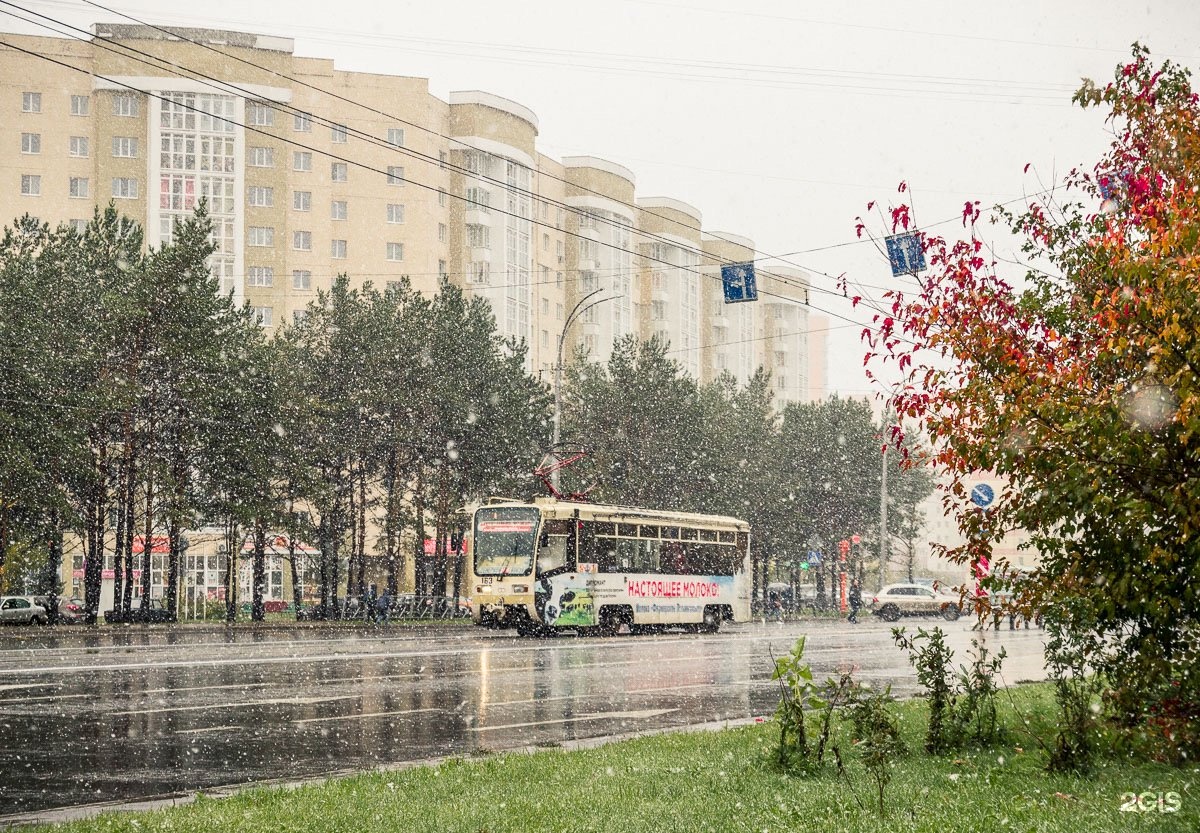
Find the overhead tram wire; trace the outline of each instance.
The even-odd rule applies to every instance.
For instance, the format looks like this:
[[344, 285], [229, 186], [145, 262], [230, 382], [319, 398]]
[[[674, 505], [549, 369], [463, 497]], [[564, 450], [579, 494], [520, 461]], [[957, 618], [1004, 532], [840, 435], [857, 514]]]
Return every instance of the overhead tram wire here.
[[[80, 0], [86, 4], [109, 13], [119, 15], [138, 24], [187, 42], [226, 58], [230, 58], [280, 78], [343, 102], [444, 140], [452, 144], [463, 144], [454, 138], [435, 130], [349, 98], [242, 57], [219, 49], [212, 45], [201, 42], [173, 32], [155, 24], [148, 23], [137, 17], [111, 8], [93, 0]], [[408, 148], [399, 148], [355, 129], [355, 135], [381, 147], [402, 152], [414, 158], [418, 158], [465, 175], [479, 178], [500, 187], [512, 187], [492, 177], [481, 176], [451, 163]], [[539, 171], [538, 176], [569, 185], [589, 194], [606, 198], [631, 210], [637, 217], [637, 211], [688, 229], [690, 228], [667, 216], [622, 200], [614, 199], [610, 196], [551, 174]], [[555, 200], [550, 200], [530, 190], [514, 188], [517, 192], [582, 216], [585, 211]], [[639, 236], [655, 241], [674, 245], [702, 259], [707, 255], [702, 248], [679, 246], [677, 242], [664, 238], [660, 235], [638, 232]], [[795, 284], [789, 276], [766, 274], [796, 289], [823, 291], [815, 287]], [[240, 89], [237, 85], [207, 76], [189, 68], [185, 68], [189, 72], [226, 85], [233, 89]], [[784, 260], [784, 256], [778, 256], [763, 252], [761, 257], [754, 257], [755, 261], [766, 259]], [[605, 217], [596, 217], [611, 227], [629, 228]], [[345, 128], [346, 126], [322, 119], [327, 126]], [[736, 242], [709, 232], [711, 236], [728, 243]], [[285, 109], [295, 113], [304, 112], [285, 104]], [[714, 257], [712, 258], [732, 265], [736, 261]], [[806, 269], [802, 264], [789, 264], [797, 268]], [[122, 47], [136, 53], [142, 52], [128, 47]], [[173, 64], [170, 71], [179, 72]], [[3, 4], [23, 8], [9, 2]], [[33, 12], [49, 20], [55, 19]], [[61, 25], [68, 25], [54, 20]]]
[[[517, 213], [489, 206], [489, 211], [527, 221], [536, 226], [547, 228], [554, 228], [565, 235], [592, 241], [601, 246], [640, 257], [646, 260], [713, 280], [720, 280], [720, 276], [708, 274], [702, 270], [707, 267], [675, 264], [667, 260], [603, 241], [597, 241], [576, 232], [557, 228], [531, 217], [523, 217]], [[273, 134], [254, 126], [231, 119], [225, 119], [249, 132], [266, 136], [304, 150], [315, 153], [327, 158], [353, 165], [362, 169], [387, 176], [388, 172], [351, 158], [336, 153], [311, 146], [298, 141]], [[160, 101], [170, 101], [166, 97], [115, 79], [6, 42], [1, 42], [3, 46], [79, 73], [103, 80], [115, 85]], [[778, 299], [782, 301], [812, 308], [822, 313], [858, 326], [870, 326], [863, 322], [857, 321], [829, 310], [813, 305], [810, 300], [802, 300], [760, 289], [759, 294]], [[121, 45], [124, 52], [118, 54], [129, 57], [126, 53], [143, 56], [136, 60], [151, 67], [160, 68], [164, 65], [170, 73], [186, 79], [176, 66], [144, 52]], [[88, 39], [77, 37], [66, 33], [55, 32], [83, 42], [94, 42], [88, 33], [74, 26], [35, 12], [31, 12], [13, 3], [0, 0], [0, 5], [10, 6], [50, 21], [61, 27], [89, 35]], [[790, 286], [810, 292], [820, 292], [840, 298], [842, 293], [806, 284], [797, 284], [784, 276], [764, 273]], [[464, 202], [469, 202], [466, 197], [446, 191], [434, 186], [406, 177], [403, 181], [428, 190], [445, 194]], [[13, 17], [49, 30], [56, 31], [49, 26], [20, 16], [11, 12], [5, 12]], [[680, 246], [674, 241], [663, 239], [672, 245], [703, 257], [703, 251]], [[222, 84], [227, 89], [240, 89], [235, 85], [214, 79], [213, 83]], [[639, 236], [655, 239], [655, 235], [638, 231]], [[183, 108], [198, 112], [197, 108], [183, 103]], [[403, 150], [392, 145], [384, 143], [388, 149]], [[101, 47], [114, 52], [116, 51], [102, 42]], [[331, 125], [343, 126], [334, 122], [326, 122]], [[623, 224], [622, 228], [633, 231]], [[577, 210], [570, 207], [566, 207], [570, 210]]]

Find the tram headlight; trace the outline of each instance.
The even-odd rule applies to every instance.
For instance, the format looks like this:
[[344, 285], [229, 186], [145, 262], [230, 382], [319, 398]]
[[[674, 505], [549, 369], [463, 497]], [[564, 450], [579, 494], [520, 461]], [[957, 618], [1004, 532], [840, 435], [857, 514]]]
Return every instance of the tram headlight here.
[[529, 592], [529, 586], [524, 584], [514, 584], [512, 587], [512, 591], [515, 593], [522, 594]]

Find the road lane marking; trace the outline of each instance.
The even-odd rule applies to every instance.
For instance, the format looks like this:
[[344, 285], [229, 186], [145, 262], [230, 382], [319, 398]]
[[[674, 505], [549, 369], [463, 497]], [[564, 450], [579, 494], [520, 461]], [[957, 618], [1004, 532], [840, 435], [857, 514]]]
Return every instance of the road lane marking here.
[[274, 698], [265, 700], [234, 703], [211, 704], [144, 709], [110, 712], [114, 716], [166, 713], [175, 712], [238, 708], [272, 705], [305, 705], [351, 699], [358, 699], [362, 694], [352, 694], [339, 696], [279, 698]]
[[180, 735], [199, 734], [220, 731], [238, 730], [245, 727], [233, 725], [226, 725], [224, 726], [208, 727], [195, 729], [177, 730], [175, 734]]
[[442, 712], [446, 710], [439, 708], [422, 708], [396, 711], [365, 713], [316, 718], [296, 719], [291, 722], [298, 724], [303, 724], [341, 720], [364, 719], [389, 716], [425, 713], [432, 712]]
[[491, 726], [473, 727], [474, 731], [479, 732], [509, 729], [528, 728], [540, 726], [606, 719], [635, 718], [640, 719], [658, 716], [680, 710], [677, 708], [655, 710], [645, 710], [637, 712], [619, 712], [579, 715], [574, 717], [541, 721]]

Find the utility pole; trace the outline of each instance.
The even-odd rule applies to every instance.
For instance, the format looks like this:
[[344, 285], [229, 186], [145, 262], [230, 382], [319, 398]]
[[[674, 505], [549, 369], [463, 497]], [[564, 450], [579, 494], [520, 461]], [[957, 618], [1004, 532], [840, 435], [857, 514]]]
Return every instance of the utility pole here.
[[[561, 418], [561, 386], [563, 363], [563, 351], [567, 332], [571, 324], [585, 311], [599, 304], [620, 296], [596, 299], [590, 303], [586, 302], [605, 290], [601, 289], [594, 290], [581, 298], [574, 306], [568, 314], [563, 324], [558, 341], [554, 380], [554, 411], [553, 420], [552, 453], [556, 453], [560, 442]], [[553, 486], [556, 492], [559, 487], [559, 476], [557, 467], [551, 474]]]
[[883, 448], [881, 482], [880, 511], [879, 575], [878, 586], [882, 588], [886, 579], [886, 569], [888, 545], [887, 524], [887, 483], [888, 461], [888, 451], [886, 443]]

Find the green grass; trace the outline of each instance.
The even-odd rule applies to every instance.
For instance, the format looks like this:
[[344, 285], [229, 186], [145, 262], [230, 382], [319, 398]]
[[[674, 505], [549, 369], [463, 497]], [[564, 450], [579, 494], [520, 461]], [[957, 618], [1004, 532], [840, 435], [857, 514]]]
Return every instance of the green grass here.
[[[840, 779], [832, 769], [811, 777], [794, 777], [779, 772], [770, 764], [777, 728], [771, 723], [718, 731], [658, 735], [581, 751], [546, 750], [454, 760], [435, 766], [363, 775], [295, 789], [257, 788], [221, 800], [202, 798], [192, 805], [139, 814], [111, 814], [55, 828], [70, 831], [288, 831], [462, 831], [477, 832], [576, 831], [818, 831], [822, 833], [904, 831], [1025, 831], [1076, 833], [1106, 831], [1200, 831], [1200, 769], [1105, 759], [1088, 778], [1046, 774], [1046, 755], [1024, 728], [1014, 730], [1007, 746], [933, 759], [919, 751], [925, 727], [924, 703], [913, 701], [900, 706], [901, 726], [911, 751], [897, 762], [887, 793], [885, 816], [880, 819], [866, 776], [844, 737], [839, 739], [847, 761], [847, 776]], [[1031, 730], [1049, 737], [1044, 722], [1052, 707], [1048, 686], [1026, 686], [1013, 695]], [[1174, 814], [1121, 812], [1122, 793], [1172, 791], [1181, 795], [1182, 809]], [[1005, 720], [1010, 726], [1023, 725], [1003, 694]]]

